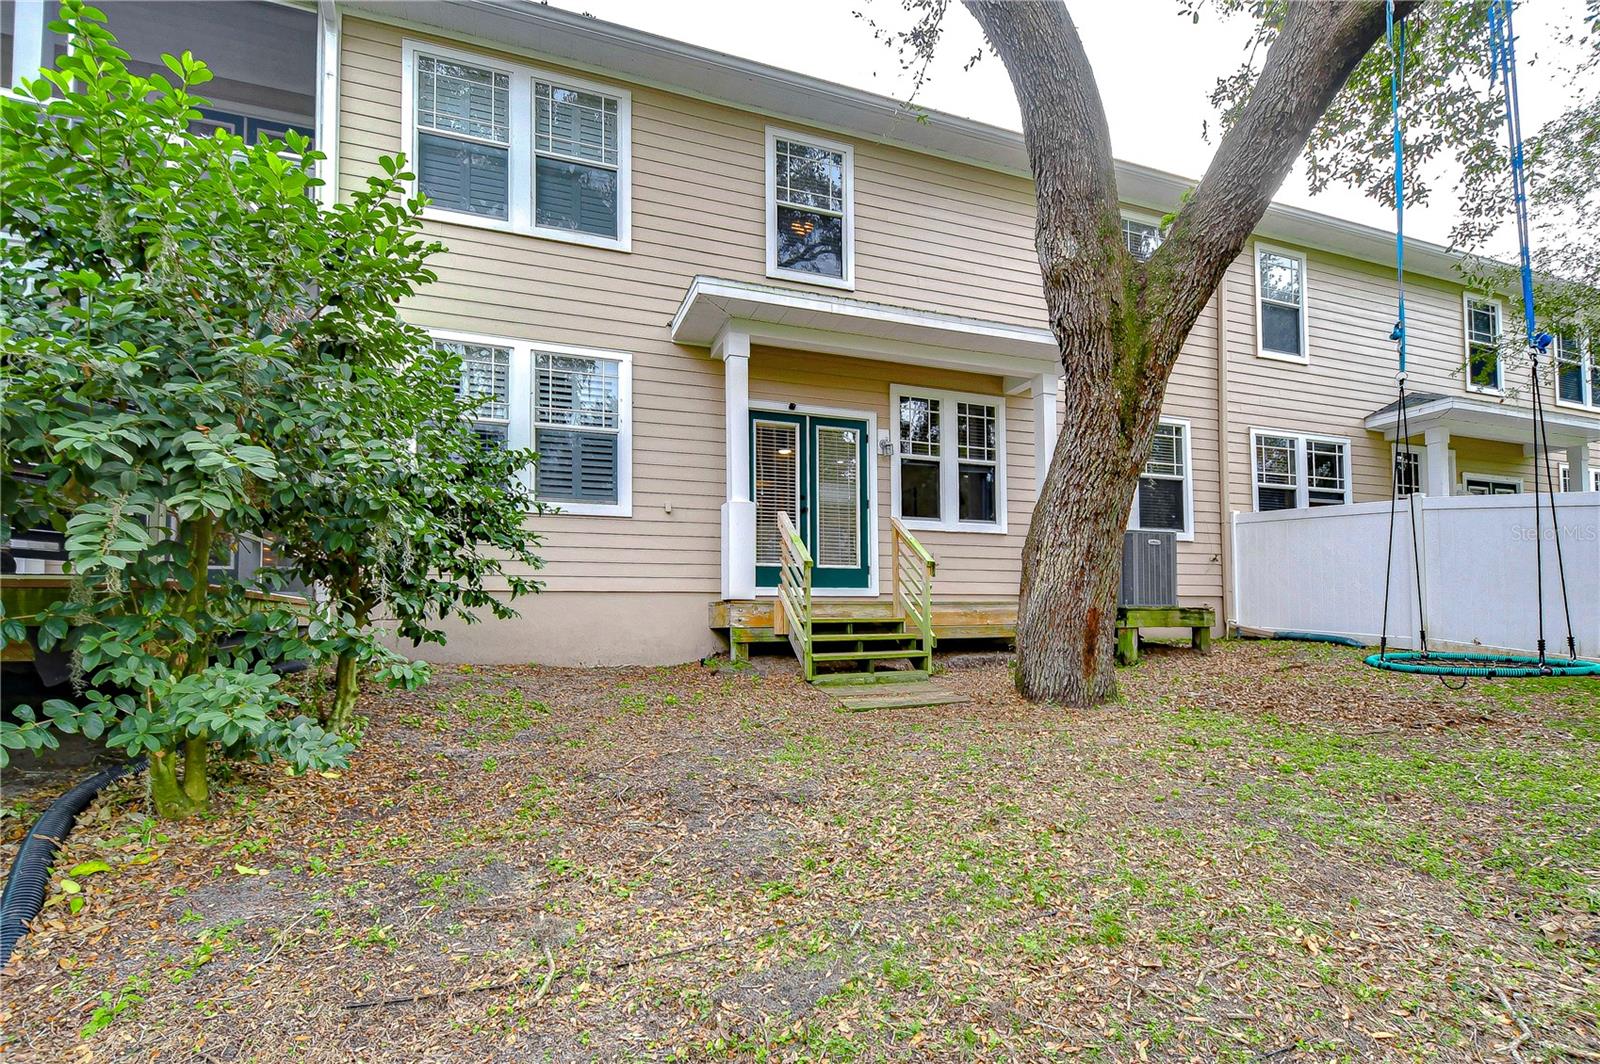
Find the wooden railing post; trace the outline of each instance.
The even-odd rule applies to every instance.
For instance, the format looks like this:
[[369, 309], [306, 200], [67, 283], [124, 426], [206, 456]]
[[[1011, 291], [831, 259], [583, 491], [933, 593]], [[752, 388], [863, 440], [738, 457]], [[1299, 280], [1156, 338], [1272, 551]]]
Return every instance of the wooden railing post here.
[[891, 560], [891, 581], [893, 601], [896, 610], [921, 635], [923, 648], [930, 656], [934, 645], [931, 606], [932, 584], [936, 568], [933, 557], [897, 518], [891, 518], [892, 541]]

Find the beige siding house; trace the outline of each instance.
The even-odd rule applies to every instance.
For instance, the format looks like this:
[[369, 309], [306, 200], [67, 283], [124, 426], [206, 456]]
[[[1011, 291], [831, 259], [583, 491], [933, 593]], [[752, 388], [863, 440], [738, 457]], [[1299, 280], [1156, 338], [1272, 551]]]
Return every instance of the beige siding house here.
[[[677, 662], [726, 647], [714, 606], [771, 597], [778, 558], [777, 512], [789, 512], [816, 561], [817, 597], [886, 598], [896, 518], [938, 562], [932, 592], [937, 603], [1002, 605], [1016, 598], [1021, 543], [1059, 421], [1056, 348], [1045, 326], [1033, 242], [1033, 194], [1017, 135], [940, 114], [915, 122], [891, 101], [537, 5], [337, 4], [337, 168], [345, 192], [376, 171], [378, 156], [405, 151], [432, 201], [430, 229], [449, 249], [437, 262], [439, 281], [409, 308], [415, 319], [484, 364], [493, 431], [542, 453], [533, 478], [540, 497], [563, 511], [534, 518], [547, 539], [547, 593], [522, 607], [523, 619], [465, 631], [444, 653], [480, 661]], [[1129, 522], [1178, 532], [1180, 601], [1226, 616], [1229, 512], [1386, 498], [1390, 489], [1394, 386], [1392, 241], [1386, 234], [1302, 211], [1275, 207], [1192, 333], [1166, 398], [1167, 424]], [[1468, 375], [1469, 326], [1509, 329], [1503, 302], [1481, 305], [1454, 283], [1455, 263], [1438, 248], [1415, 246], [1410, 301], [1415, 486], [1432, 494], [1529, 489], [1527, 383], [1482, 367]], [[1581, 389], [1549, 381], [1552, 424], [1582, 490], [1594, 487], [1600, 396], [1585, 364]], [[1149, 224], [1178, 201], [1184, 179], [1124, 164], [1130, 243], [1153, 238]]]
[[[895, 101], [530, 2], [343, 0], [277, 5], [254, 1], [226, 6], [231, 19], [288, 10], [315, 58], [288, 96], [272, 87], [282, 65], [219, 71], [226, 113], [312, 128], [333, 172], [327, 195], [347, 194], [378, 171], [380, 157], [404, 153], [430, 201], [428, 231], [447, 247], [434, 263], [439, 278], [405, 312], [464, 355], [467, 387], [483, 396], [482, 434], [541, 452], [529, 482], [554, 512], [529, 517], [545, 538], [547, 593], [519, 604], [522, 619], [463, 628], [441, 653], [457, 659], [559, 663], [676, 662], [726, 648], [730, 610], [768, 610], [786, 556], [779, 515], [788, 514], [812, 559], [816, 601], [881, 602], [895, 593], [908, 536], [933, 556], [932, 598], [955, 635], [1001, 631], [1017, 594], [1020, 550], [1061, 419], [1056, 346], [1046, 326], [1033, 241], [1033, 190], [1018, 134], [947, 115], [911, 116]], [[1388, 498], [1395, 428], [1393, 240], [1389, 234], [1295, 208], [1273, 206], [1190, 336], [1167, 393], [1163, 423], [1129, 526], [1177, 533], [1179, 600], [1229, 618], [1231, 513]], [[1497, 338], [1515, 330], [1504, 300], [1463, 291], [1444, 249], [1416, 242], [1408, 250], [1413, 457], [1403, 476], [1427, 495], [1531, 490], [1530, 387]], [[1545, 390], [1552, 437], [1573, 490], [1596, 490], [1600, 458], [1600, 337], [1569, 337]], [[1145, 252], [1191, 180], [1119, 163], [1129, 247]], [[158, 36], [199, 53], [229, 36], [210, 7]], [[17, 37], [13, 55], [52, 47]]]

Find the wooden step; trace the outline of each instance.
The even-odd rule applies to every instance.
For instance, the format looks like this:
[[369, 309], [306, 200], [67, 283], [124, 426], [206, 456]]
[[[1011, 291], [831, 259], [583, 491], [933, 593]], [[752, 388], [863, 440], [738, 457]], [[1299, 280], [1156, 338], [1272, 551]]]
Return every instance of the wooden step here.
[[883, 632], [813, 632], [812, 642], [827, 642], [870, 641], [876, 640], [887, 641], [911, 641], [920, 640], [920, 633], [900, 631]]
[[929, 675], [927, 671], [918, 669], [875, 672], [845, 672], [821, 674], [812, 679], [811, 683], [820, 686], [843, 686], [910, 683], [927, 680]]
[[927, 657], [927, 652], [920, 648], [911, 649], [850, 651], [817, 653], [813, 652], [812, 659], [817, 662], [856, 661], [868, 661]]
[[838, 708], [844, 712], [867, 712], [884, 709], [912, 708], [962, 703], [968, 701], [966, 696], [954, 693], [934, 683], [930, 682], [922, 684], [895, 685], [887, 689], [875, 689], [865, 694], [842, 696]]
[[862, 617], [813, 617], [812, 626], [814, 633], [818, 628], [842, 625], [884, 625], [903, 626], [904, 619], [897, 616], [885, 616], [879, 617], [866, 616]]

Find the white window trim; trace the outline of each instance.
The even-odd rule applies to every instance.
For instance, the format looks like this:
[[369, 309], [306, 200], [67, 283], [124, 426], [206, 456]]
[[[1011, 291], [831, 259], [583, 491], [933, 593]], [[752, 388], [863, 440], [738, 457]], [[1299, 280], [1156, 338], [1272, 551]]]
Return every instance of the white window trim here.
[[[891, 513], [909, 529], [916, 530], [1005, 534], [1007, 530], [1007, 449], [1005, 423], [1006, 397], [897, 384], [890, 387], [889, 431], [893, 447], [890, 459], [891, 475]], [[901, 516], [901, 456], [899, 446], [900, 404], [902, 397], [939, 399], [940, 403], [940, 520]], [[961, 463], [957, 450], [956, 413], [959, 401], [994, 407], [996, 414], [996, 521], [991, 523], [959, 520], [959, 467]], [[927, 456], [911, 455], [912, 460], [929, 460]]]
[[[1570, 468], [1565, 462], [1557, 466], [1557, 485], [1570, 478]], [[1600, 492], [1600, 468], [1592, 468], [1589, 470], [1591, 479], [1591, 491]], [[1582, 491], [1583, 489], [1569, 486], [1561, 489], [1567, 491]]]
[[[849, 144], [773, 126], [767, 126], [765, 132], [765, 211], [766, 277], [850, 290], [855, 288], [854, 255], [855, 215], [853, 169], [853, 149]], [[777, 264], [776, 220], [777, 216], [776, 187], [776, 142], [779, 138], [842, 153], [842, 192], [844, 209], [842, 278], [833, 278], [802, 271], [780, 269]]]
[[[1467, 392], [1500, 396], [1504, 395], [1505, 369], [1505, 349], [1504, 342], [1506, 323], [1504, 302], [1498, 298], [1469, 292], [1462, 292], [1462, 314], [1463, 336], [1462, 357], [1463, 379]], [[1496, 359], [1496, 383], [1493, 387], [1476, 385], [1472, 382], [1471, 367], [1471, 345], [1470, 312], [1473, 302], [1494, 305], [1497, 314]]]
[[1575, 402], [1561, 398], [1559, 373], [1561, 365], [1560, 350], [1563, 346], [1561, 338], [1558, 334], [1555, 341], [1556, 352], [1552, 356], [1552, 381], [1554, 402], [1558, 406], [1570, 409], [1592, 412], [1600, 409], [1600, 396], [1591, 386], [1593, 365], [1600, 354], [1593, 348], [1600, 340], [1592, 336], [1591, 327], [1586, 327], [1578, 331], [1580, 346], [1578, 363], [1586, 402]]
[[[1286, 362], [1299, 365], [1308, 365], [1310, 361], [1309, 330], [1309, 309], [1310, 301], [1308, 260], [1305, 254], [1288, 248], [1257, 241], [1254, 246], [1253, 267], [1254, 316], [1256, 324], [1257, 356], [1264, 359]], [[1298, 356], [1269, 350], [1264, 347], [1264, 332], [1261, 308], [1263, 299], [1260, 276], [1261, 258], [1266, 252], [1298, 260], [1301, 270], [1300, 339], [1302, 355]]]
[[1155, 227], [1158, 239], [1157, 250], [1164, 241], [1164, 235], [1160, 233], [1161, 225], [1161, 217], [1147, 212], [1135, 209], [1121, 209], [1120, 214], [1121, 219]]
[[[622, 252], [632, 252], [631, 208], [632, 204], [631, 136], [632, 128], [631, 93], [621, 87], [571, 76], [444, 45], [408, 39], [402, 41], [401, 142], [409, 172], [416, 174], [419, 160], [415, 107], [416, 57], [421, 54], [467, 63], [507, 75], [510, 82], [508, 172], [508, 219], [502, 220], [428, 205], [422, 216], [427, 219]], [[535, 166], [533, 94], [534, 81], [546, 81], [565, 87], [611, 96], [618, 101], [618, 235], [614, 238], [537, 225], [534, 220], [534, 170]], [[417, 195], [417, 179], [407, 182], [407, 195]]]
[[[1183, 478], [1184, 488], [1185, 530], [1174, 532], [1176, 540], [1182, 542], [1193, 542], [1195, 538], [1195, 516], [1193, 500], [1193, 435], [1190, 419], [1162, 417], [1157, 424], [1182, 427], [1184, 436], [1184, 469]], [[1175, 531], [1170, 529], [1145, 529], [1137, 523], [1139, 509], [1138, 488], [1136, 484], [1127, 526], [1128, 531]], [[1141, 479], [1146, 475], [1141, 467], [1139, 475]], [[1168, 476], [1161, 479], [1173, 479]]]
[[[613, 503], [578, 502], [561, 500], [546, 500], [554, 513], [577, 515], [632, 517], [632, 355], [626, 352], [530, 341], [505, 337], [440, 329], [429, 329], [430, 336], [437, 340], [511, 349], [507, 378], [508, 402], [507, 446], [513, 449], [531, 449], [534, 445], [533, 402], [533, 363], [535, 352], [614, 361], [618, 367], [618, 422], [617, 501]], [[534, 471], [531, 467], [520, 471], [519, 476], [530, 494], [535, 491]]]
[[[1428, 481], [1428, 457], [1426, 447], [1421, 445], [1412, 445], [1409, 449], [1409, 453], [1415, 456], [1418, 464], [1418, 489], [1416, 493], [1419, 497], [1426, 496]], [[1398, 463], [1401, 446], [1397, 443], [1391, 443], [1391, 485], [1392, 487], [1393, 467]]]
[[1251, 428], [1250, 433], [1250, 472], [1253, 510], [1261, 512], [1259, 501], [1259, 471], [1257, 467], [1257, 439], [1262, 436], [1275, 436], [1296, 440], [1296, 509], [1309, 508], [1309, 470], [1307, 444], [1311, 442], [1335, 443], [1344, 446], [1344, 504], [1353, 502], [1353, 457], [1350, 438], [1346, 437], [1263, 428]]
[[1517, 476], [1505, 474], [1479, 473], [1465, 470], [1461, 472], [1460, 486], [1462, 495], [1468, 495], [1468, 482], [1474, 480], [1485, 483], [1504, 486], [1515, 486], [1518, 494], [1526, 493], [1527, 489], [1525, 478]]

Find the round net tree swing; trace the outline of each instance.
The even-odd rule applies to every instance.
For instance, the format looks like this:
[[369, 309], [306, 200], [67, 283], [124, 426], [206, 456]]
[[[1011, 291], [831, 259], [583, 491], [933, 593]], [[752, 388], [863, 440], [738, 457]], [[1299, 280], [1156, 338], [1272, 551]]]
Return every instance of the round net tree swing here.
[[[1511, 0], [1491, 0], [1487, 10], [1492, 71], [1503, 87], [1519, 241], [1526, 350], [1529, 359], [1533, 418], [1535, 589], [1537, 621], [1537, 655], [1439, 650], [1429, 647], [1422, 589], [1417, 500], [1408, 496], [1413, 573], [1416, 577], [1417, 650], [1397, 650], [1389, 648], [1388, 626], [1401, 472], [1413, 462], [1407, 411], [1403, 145], [1399, 94], [1405, 66], [1405, 27], [1395, 25], [1393, 0], [1387, 6], [1387, 34], [1393, 65], [1391, 76], [1398, 295], [1397, 322], [1391, 336], [1398, 349], [1396, 434], [1380, 645], [1378, 652], [1366, 658], [1367, 665], [1392, 671], [1452, 677], [1600, 676], [1600, 663], [1579, 658], [1572, 628], [1540, 381], [1540, 361], [1553, 340], [1549, 334], [1536, 331], [1523, 152], [1517, 94]], [[1545, 632], [1543, 510], [1548, 508], [1566, 633], [1566, 656], [1548, 655]], [[1541, 502], [1541, 465], [1546, 498]]]

